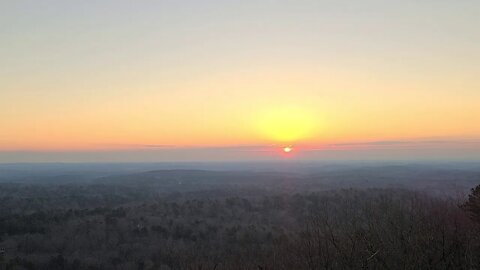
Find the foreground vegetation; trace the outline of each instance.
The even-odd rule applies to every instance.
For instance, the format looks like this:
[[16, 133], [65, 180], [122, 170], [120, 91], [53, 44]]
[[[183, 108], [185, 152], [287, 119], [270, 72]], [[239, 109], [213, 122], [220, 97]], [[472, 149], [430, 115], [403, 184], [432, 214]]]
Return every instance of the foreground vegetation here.
[[[479, 197], [472, 194], [469, 201], [459, 206], [459, 202], [450, 198], [431, 197], [426, 193], [395, 189], [344, 189], [333, 191], [270, 194], [249, 190], [237, 190], [238, 196], [232, 196], [232, 190], [177, 193], [168, 195], [156, 195], [147, 189], [134, 189], [112, 185], [80, 185], [50, 186], [11, 184], [2, 184], [0, 219], [0, 269], [242, 269], [480, 269]], [[480, 194], [478, 187], [475, 194]]]

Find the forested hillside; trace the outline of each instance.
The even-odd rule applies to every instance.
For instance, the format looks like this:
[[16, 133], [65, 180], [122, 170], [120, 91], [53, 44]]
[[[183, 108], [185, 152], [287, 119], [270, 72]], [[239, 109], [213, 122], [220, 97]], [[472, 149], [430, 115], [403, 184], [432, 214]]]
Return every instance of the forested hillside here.
[[[0, 183], [0, 269], [231, 269], [480, 269], [480, 202], [479, 189], [469, 197], [440, 196], [406, 188], [366, 187], [307, 190], [299, 179], [270, 174], [261, 180], [245, 173], [209, 173], [205, 171], [159, 171], [139, 174], [144, 177], [134, 182], [135, 175], [101, 178], [95, 183], [36, 183]], [[306, 187], [312, 187], [310, 179]]]

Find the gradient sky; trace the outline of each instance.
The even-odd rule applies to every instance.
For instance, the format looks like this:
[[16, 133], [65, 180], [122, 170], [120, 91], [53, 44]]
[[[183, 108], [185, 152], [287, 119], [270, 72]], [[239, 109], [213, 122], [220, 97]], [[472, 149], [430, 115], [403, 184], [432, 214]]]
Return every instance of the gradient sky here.
[[372, 1], [312, 0], [166, 1], [82, 1], [16, 0], [0, 2], [0, 162], [61, 161], [154, 161], [177, 160], [236, 160], [281, 158], [275, 148], [291, 144], [298, 153], [294, 157], [310, 159], [440, 158], [480, 159], [480, 0]]

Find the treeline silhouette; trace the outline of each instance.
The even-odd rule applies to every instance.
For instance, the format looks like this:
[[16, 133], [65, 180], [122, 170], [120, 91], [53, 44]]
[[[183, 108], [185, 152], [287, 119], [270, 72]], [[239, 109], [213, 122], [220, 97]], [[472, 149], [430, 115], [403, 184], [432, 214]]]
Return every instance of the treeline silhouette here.
[[343, 189], [314, 192], [292, 193], [288, 192], [273, 194], [254, 189], [218, 190], [164, 194], [160, 195], [140, 186], [136, 188], [116, 185], [64, 185], [0, 184], [0, 269], [141, 269], [326, 269], [480, 269], [480, 185], [473, 190], [468, 198], [434, 197], [422, 192], [399, 189]]

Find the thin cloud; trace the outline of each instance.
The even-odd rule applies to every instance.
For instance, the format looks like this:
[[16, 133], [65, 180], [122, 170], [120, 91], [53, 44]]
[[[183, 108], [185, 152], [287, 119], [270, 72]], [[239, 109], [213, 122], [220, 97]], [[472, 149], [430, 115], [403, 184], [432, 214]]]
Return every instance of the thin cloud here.
[[391, 141], [381, 141], [361, 142], [354, 142], [342, 143], [330, 144], [327, 146], [364, 146], [383, 145], [399, 145], [411, 143], [410, 141], [393, 141], [389, 140]]
[[394, 148], [417, 147], [432, 147], [439, 146], [437, 147], [455, 146], [476, 145], [480, 145], [480, 139], [469, 138], [467, 139], [425, 139], [403, 140], [387, 140], [375, 141], [353, 142], [327, 144], [315, 147], [306, 147], [305, 151], [320, 151], [336, 149], [366, 148]]
[[[295, 148], [301, 149], [302, 152], [317, 151], [334, 150], [336, 149], [341, 150], [359, 148], [370, 148], [374, 149], [393, 148], [398, 149], [412, 147], [436, 147], [475, 145], [480, 145], [480, 139], [413, 139], [411, 140], [384, 140], [372, 141], [350, 142], [336, 143], [320, 145], [304, 145], [298, 144]], [[162, 151], [160, 150], [171, 151], [177, 150], [180, 151], [214, 151], [227, 152], [231, 151], [246, 152], [270, 152], [274, 149], [280, 147], [279, 145], [272, 144], [234, 145], [215, 146], [211, 145], [203, 146], [181, 145], [155, 144], [105, 144], [101, 146], [119, 148], [118, 150], [143, 150], [148, 149]]]
[[142, 145], [137, 145], [143, 148], [161, 148], [165, 149], [171, 148], [175, 148], [179, 147], [175, 145], [170, 145], [154, 144], [146, 144]]
[[149, 149], [162, 150], [217, 150], [224, 151], [222, 150], [239, 151], [260, 151], [258, 152], [266, 151], [270, 148], [275, 147], [275, 145], [239, 145], [211, 146], [207, 145], [207, 146], [178, 145], [158, 144], [100, 144], [102, 145], [95, 145], [108, 148], [113, 148], [133, 150]]
[[154, 144], [94, 144], [94, 146], [103, 148], [107, 148], [130, 149], [135, 149], [152, 148], [169, 149], [173, 148], [177, 148], [179, 146], [174, 145]]

